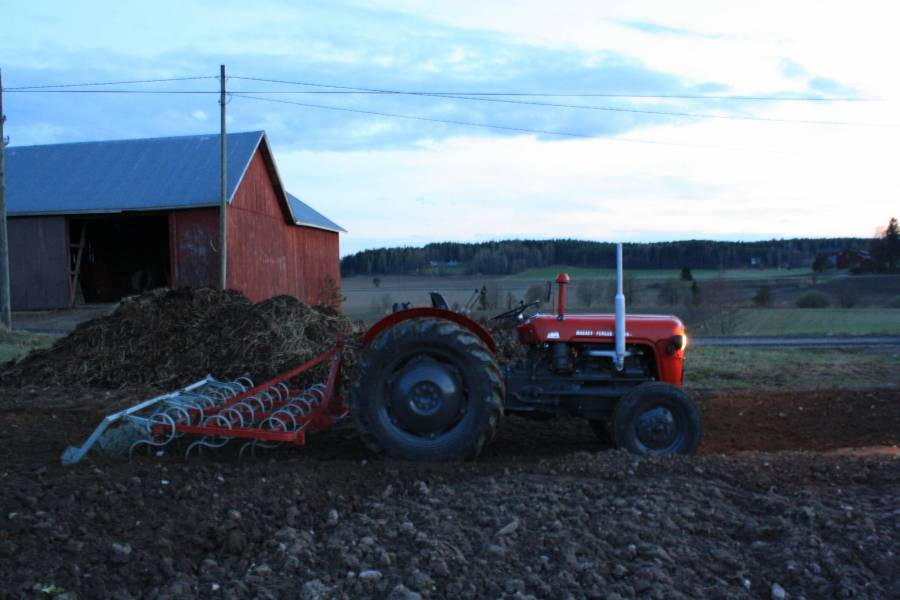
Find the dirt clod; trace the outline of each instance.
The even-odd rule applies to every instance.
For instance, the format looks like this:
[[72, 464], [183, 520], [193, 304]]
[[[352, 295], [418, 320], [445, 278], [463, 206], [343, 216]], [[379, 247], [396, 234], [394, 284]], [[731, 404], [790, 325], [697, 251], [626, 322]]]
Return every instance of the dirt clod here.
[[785, 600], [787, 595], [785, 590], [777, 583], [773, 583], [771, 587], [771, 600]]

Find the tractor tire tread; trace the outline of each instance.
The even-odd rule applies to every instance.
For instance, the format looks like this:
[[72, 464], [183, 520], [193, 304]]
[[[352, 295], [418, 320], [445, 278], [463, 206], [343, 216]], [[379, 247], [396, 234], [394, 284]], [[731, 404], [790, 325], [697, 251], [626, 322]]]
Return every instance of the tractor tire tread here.
[[[465, 327], [445, 319], [433, 318], [417, 318], [401, 322], [378, 335], [361, 354], [357, 377], [351, 387], [351, 409], [357, 429], [363, 442], [370, 451], [391, 458], [407, 460], [433, 460], [442, 461], [475, 459], [489, 441], [494, 438], [503, 414], [504, 383], [500, 369], [493, 354], [480, 339]], [[412, 452], [406, 448], [398, 447], [379, 437], [376, 432], [376, 425], [367, 410], [367, 391], [378, 376], [379, 359], [405, 340], [416, 339], [438, 339], [464, 352], [470, 362], [475, 364], [470, 368], [482, 372], [488, 392], [480, 398], [482, 410], [472, 424], [474, 431], [465, 437], [465, 443], [459, 447], [442, 454]]]

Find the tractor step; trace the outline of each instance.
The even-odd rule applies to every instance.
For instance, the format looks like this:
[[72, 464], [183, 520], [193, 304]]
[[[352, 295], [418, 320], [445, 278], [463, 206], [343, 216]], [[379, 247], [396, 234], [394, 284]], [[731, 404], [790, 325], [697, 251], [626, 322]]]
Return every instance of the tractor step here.
[[[198, 437], [186, 449], [186, 457], [199, 448], [220, 448], [235, 438], [246, 440], [239, 453], [254, 452], [257, 447], [270, 448], [282, 443], [304, 445], [308, 432], [328, 429], [350, 412], [340, 398], [340, 368], [342, 344], [340, 339], [336, 347], [259, 385], [245, 376], [228, 382], [209, 376], [174, 392], [161, 395], [105, 417], [84, 444], [67, 448], [61, 458], [63, 465], [77, 464], [91, 449], [105, 454], [130, 455], [138, 448], [164, 447], [186, 436]], [[304, 388], [290, 387], [289, 380], [327, 361], [331, 362], [326, 381]]]

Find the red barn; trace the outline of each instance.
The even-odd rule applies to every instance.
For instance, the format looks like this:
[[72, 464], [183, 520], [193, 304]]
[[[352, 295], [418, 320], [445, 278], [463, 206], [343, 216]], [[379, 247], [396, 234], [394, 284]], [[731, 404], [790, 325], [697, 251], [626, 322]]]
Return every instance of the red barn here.
[[[219, 135], [180, 137], [15, 147], [7, 148], [7, 184], [12, 299], [15, 310], [61, 308], [78, 301], [97, 302], [112, 301], [153, 287], [216, 286], [219, 272]], [[339, 233], [345, 230], [286, 191], [280, 177], [265, 132], [230, 133], [227, 137], [228, 220], [227, 287], [240, 290], [254, 301], [285, 293], [310, 303], [332, 302], [339, 297]]]

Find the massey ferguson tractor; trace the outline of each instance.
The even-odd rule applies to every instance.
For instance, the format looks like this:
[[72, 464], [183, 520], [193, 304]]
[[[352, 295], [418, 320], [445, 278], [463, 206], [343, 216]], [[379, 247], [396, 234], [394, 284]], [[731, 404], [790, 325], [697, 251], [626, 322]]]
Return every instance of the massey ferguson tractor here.
[[[485, 328], [469, 317], [449, 309], [440, 294], [432, 294], [432, 307], [402, 308], [379, 321], [364, 334], [358, 374], [351, 384], [351, 397], [346, 404], [340, 394], [341, 340], [334, 349], [257, 386], [247, 378], [226, 382], [209, 376], [178, 391], [154, 398], [106, 418], [82, 447], [69, 447], [61, 458], [66, 465], [79, 461], [92, 447], [111, 453], [131, 453], [139, 447], [162, 447], [190, 435], [186, 455], [199, 448], [218, 448], [233, 440], [244, 440], [241, 453], [282, 444], [305, 444], [306, 434], [352, 420], [369, 449], [395, 459], [423, 461], [463, 460], [476, 457], [494, 436], [505, 413], [544, 418], [560, 416], [586, 418], [598, 437], [637, 454], [692, 454], [702, 439], [699, 409], [681, 389], [687, 339], [683, 324], [674, 316], [626, 315], [622, 281], [622, 244], [617, 245], [617, 288], [614, 314], [566, 314], [567, 274], [559, 274], [556, 314], [527, 314], [541, 302], [524, 303], [493, 318], [513, 323], [524, 355], [517, 363], [500, 367], [496, 342]], [[304, 388], [292, 387], [290, 381], [302, 372], [329, 361], [327, 381]]]

